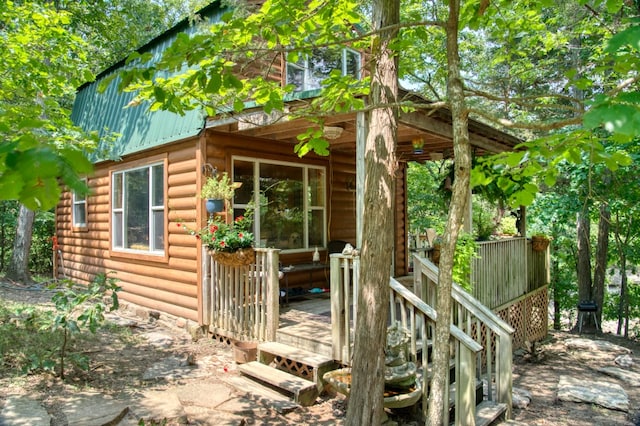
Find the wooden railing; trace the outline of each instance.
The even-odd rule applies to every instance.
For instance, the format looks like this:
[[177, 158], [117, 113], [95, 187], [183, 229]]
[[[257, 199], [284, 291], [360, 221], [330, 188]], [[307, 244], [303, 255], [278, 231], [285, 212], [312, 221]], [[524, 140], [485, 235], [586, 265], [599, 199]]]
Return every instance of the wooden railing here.
[[256, 260], [254, 264], [242, 266], [229, 266], [215, 262], [206, 250], [203, 250], [203, 272], [202, 297], [204, 325], [208, 325], [212, 333], [235, 339], [274, 340], [279, 322], [279, 250], [275, 249], [256, 248]]
[[[334, 358], [343, 364], [350, 365], [352, 353], [352, 332], [357, 321], [357, 310], [350, 307], [357, 306], [359, 258], [335, 254], [331, 256], [331, 281], [332, 327]], [[409, 358], [421, 367], [422, 373], [420, 377], [423, 396], [422, 406], [425, 411], [428, 406], [427, 400], [430, 376], [427, 372], [429, 368], [428, 349], [425, 344], [432, 333], [436, 320], [436, 311], [394, 279], [390, 279], [390, 308], [389, 325], [398, 323], [410, 332], [410, 343]], [[475, 387], [476, 383], [476, 361], [483, 347], [467, 335], [457, 326], [452, 324], [450, 329], [452, 357], [455, 363], [456, 380], [454, 403], [456, 407], [455, 414], [455, 424], [473, 425], [476, 401]], [[446, 402], [443, 416], [449, 417], [449, 399], [445, 398]], [[447, 388], [445, 395], [450, 394]]]
[[[452, 289], [452, 323], [456, 325], [468, 336], [484, 348], [478, 356], [478, 377], [485, 377], [488, 384], [488, 400], [506, 404], [507, 409], [506, 418], [510, 418], [512, 399], [512, 340], [513, 328], [476, 299], [454, 283]], [[438, 281], [438, 268], [428, 260], [414, 256], [414, 292], [429, 305], [435, 306], [436, 302]], [[495, 395], [491, 386], [495, 378]]]
[[548, 251], [540, 252], [533, 251], [531, 242], [527, 238], [517, 237], [491, 241], [478, 242], [478, 257], [473, 260], [471, 271], [472, 295], [484, 305], [490, 309], [494, 309], [512, 301], [547, 284], [549, 280], [548, 271]]

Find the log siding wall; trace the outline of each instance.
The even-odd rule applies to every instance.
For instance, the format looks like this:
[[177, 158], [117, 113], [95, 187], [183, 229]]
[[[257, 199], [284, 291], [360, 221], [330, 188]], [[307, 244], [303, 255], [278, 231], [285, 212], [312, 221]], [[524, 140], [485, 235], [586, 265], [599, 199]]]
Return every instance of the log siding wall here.
[[[122, 162], [107, 162], [96, 165], [94, 173], [87, 181], [91, 192], [87, 197], [87, 230], [73, 229], [71, 225], [71, 194], [66, 192], [56, 210], [56, 231], [62, 254], [62, 261], [58, 271], [58, 277], [65, 276], [77, 282], [88, 284], [97, 274], [114, 272], [122, 288], [120, 298], [127, 301], [184, 318], [198, 320], [198, 261], [196, 240], [177, 226], [178, 221], [193, 222], [196, 217], [196, 173], [198, 169], [195, 156], [197, 140], [190, 140], [165, 147], [165, 152], [156, 150], [127, 158]], [[164, 256], [154, 256], [143, 254], [113, 251], [110, 246], [110, 186], [111, 172], [157, 161], [159, 157], [166, 158], [165, 166], [166, 187], [165, 210], [166, 242]]]
[[[301, 159], [293, 152], [293, 146], [255, 138], [246, 138], [210, 132], [201, 137], [179, 142], [123, 159], [119, 162], [105, 162], [96, 165], [94, 172], [87, 180], [91, 193], [87, 197], [87, 228], [72, 228], [72, 193], [65, 193], [56, 209], [56, 233], [63, 258], [58, 267], [58, 277], [65, 276], [77, 282], [86, 284], [93, 280], [96, 275], [113, 271], [122, 289], [119, 296], [123, 300], [183, 318], [201, 322], [200, 280], [201, 251], [197, 240], [186, 232], [180, 223], [195, 229], [204, 224], [206, 216], [202, 201], [198, 196], [203, 177], [200, 171], [204, 163], [209, 163], [221, 172], [230, 170], [232, 157], [236, 155], [298, 163], [302, 162], [327, 167], [327, 202], [328, 240], [339, 239], [355, 243], [355, 190], [350, 183], [355, 183], [355, 155], [337, 151], [326, 157], [309, 155]], [[110, 200], [111, 172], [159, 161], [159, 157], [165, 160], [165, 212], [166, 240], [164, 257], [111, 250]], [[288, 274], [289, 287], [328, 286], [328, 271], [314, 271], [310, 284], [309, 273]], [[281, 255], [282, 264], [307, 263], [311, 261], [312, 251]], [[326, 253], [321, 251], [322, 259], [327, 258]]]

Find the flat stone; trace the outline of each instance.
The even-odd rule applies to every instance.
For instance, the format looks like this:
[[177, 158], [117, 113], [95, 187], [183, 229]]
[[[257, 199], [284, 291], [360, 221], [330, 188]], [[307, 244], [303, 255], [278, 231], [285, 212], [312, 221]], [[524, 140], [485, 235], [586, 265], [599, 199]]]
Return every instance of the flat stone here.
[[563, 401], [592, 403], [606, 408], [628, 412], [629, 408], [629, 399], [627, 394], [622, 387], [615, 383], [603, 382], [587, 382], [567, 376], [560, 376], [558, 387], [558, 399]]
[[631, 353], [631, 350], [621, 346], [605, 341], [580, 338], [573, 338], [563, 341], [566, 347], [571, 350], [598, 351], [612, 353], [623, 353], [627, 354]]
[[188, 416], [190, 422], [194, 424], [212, 426], [236, 426], [248, 423], [244, 416], [230, 413], [222, 412], [218, 410], [201, 407], [189, 406], [185, 406], [184, 409]]
[[640, 374], [632, 371], [626, 370], [616, 367], [604, 367], [598, 369], [598, 371], [621, 380], [628, 384], [629, 386], [636, 387], [640, 387]]
[[127, 403], [96, 392], [76, 392], [71, 396], [61, 399], [61, 408], [67, 419], [69, 426], [101, 426], [107, 424], [117, 424], [127, 413], [129, 408]]
[[208, 373], [202, 369], [199, 369], [197, 364], [195, 365], [189, 365], [185, 358], [174, 357], [170, 357], [154, 364], [143, 373], [142, 381], [161, 380], [175, 380], [179, 379], [203, 377]]
[[140, 336], [148, 340], [151, 345], [158, 348], [165, 349], [169, 348], [173, 345], [174, 341], [173, 337], [169, 334], [155, 331], [151, 332], [143, 333]]
[[51, 417], [39, 401], [22, 395], [9, 395], [6, 400], [3, 408], [0, 412], [0, 426], [49, 426], [51, 422]]
[[169, 389], [162, 391], [144, 391], [140, 394], [136, 395], [135, 398], [130, 401], [131, 411], [138, 420], [144, 420], [145, 424], [166, 424], [187, 424], [188, 421], [186, 413], [182, 406], [175, 389]]
[[183, 406], [195, 406], [207, 408], [215, 408], [232, 398], [235, 390], [229, 386], [222, 383], [195, 383], [179, 387], [175, 390], [179, 399]]
[[631, 356], [627, 354], [623, 355], [621, 355], [615, 358], [614, 362], [618, 365], [624, 368], [630, 368], [633, 364], [633, 360]]
[[513, 387], [512, 390], [512, 407], [516, 408], [520, 408], [522, 409], [527, 408], [530, 404], [532, 400], [532, 394], [528, 391], [524, 389]]

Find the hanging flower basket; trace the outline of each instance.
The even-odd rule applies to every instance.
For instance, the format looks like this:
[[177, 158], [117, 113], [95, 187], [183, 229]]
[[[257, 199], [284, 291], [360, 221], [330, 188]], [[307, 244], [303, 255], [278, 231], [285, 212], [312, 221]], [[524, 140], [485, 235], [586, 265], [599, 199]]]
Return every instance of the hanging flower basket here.
[[541, 236], [533, 236], [532, 239], [532, 247], [534, 251], [539, 251], [537, 252], [545, 251], [549, 245], [550, 241], [547, 237]]
[[242, 248], [232, 252], [227, 252], [219, 251], [215, 250], [210, 252], [214, 260], [218, 263], [229, 266], [240, 266], [247, 265], [251, 264], [255, 262], [255, 252], [253, 248]]

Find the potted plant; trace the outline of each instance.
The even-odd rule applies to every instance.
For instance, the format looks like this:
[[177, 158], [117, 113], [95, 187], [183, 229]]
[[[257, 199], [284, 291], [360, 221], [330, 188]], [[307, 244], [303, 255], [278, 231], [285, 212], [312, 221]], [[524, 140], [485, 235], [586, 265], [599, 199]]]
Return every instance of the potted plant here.
[[253, 249], [254, 237], [250, 231], [251, 225], [251, 220], [250, 215], [236, 217], [233, 223], [227, 223], [221, 218], [217, 216], [208, 220], [207, 226], [198, 231], [189, 228], [179, 223], [178, 226], [183, 226], [186, 231], [200, 240], [206, 245], [214, 259], [220, 263], [232, 266], [248, 265], [255, 261], [255, 253]]
[[233, 198], [234, 192], [239, 185], [231, 181], [227, 173], [223, 173], [218, 177], [211, 177], [207, 178], [201, 190], [201, 197], [206, 200], [206, 209], [210, 214], [222, 211], [225, 207], [225, 203], [229, 201]]
[[550, 242], [550, 238], [543, 234], [534, 234], [531, 239], [532, 241], [532, 247], [534, 251], [545, 251], [547, 248]]

